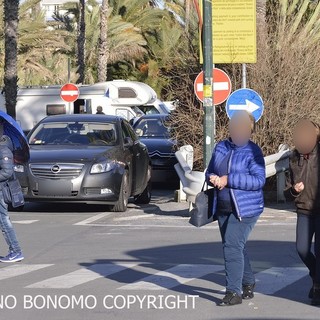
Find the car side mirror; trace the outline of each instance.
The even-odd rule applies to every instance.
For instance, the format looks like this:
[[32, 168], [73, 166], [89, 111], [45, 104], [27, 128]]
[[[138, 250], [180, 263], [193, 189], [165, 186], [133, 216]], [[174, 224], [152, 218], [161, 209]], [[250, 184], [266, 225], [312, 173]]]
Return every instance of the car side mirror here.
[[129, 147], [133, 146], [133, 141], [131, 137], [125, 137], [124, 140], [124, 145], [125, 147]]

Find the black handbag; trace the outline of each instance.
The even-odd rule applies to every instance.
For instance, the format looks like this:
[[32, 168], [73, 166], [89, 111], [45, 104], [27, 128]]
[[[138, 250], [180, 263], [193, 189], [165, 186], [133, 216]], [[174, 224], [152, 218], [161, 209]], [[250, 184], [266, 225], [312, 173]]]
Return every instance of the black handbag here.
[[14, 208], [16, 208], [24, 205], [24, 198], [22, 190], [19, 181], [16, 177], [14, 173], [13, 175], [10, 179], [3, 183], [2, 188], [3, 198], [5, 203], [12, 206]]
[[216, 220], [214, 216], [213, 208], [213, 204], [215, 195], [215, 191], [214, 188], [210, 189], [208, 189], [208, 184], [206, 190], [204, 190], [205, 182], [204, 184], [201, 191], [201, 192], [197, 194], [193, 208], [190, 213], [191, 216], [189, 220], [189, 223], [197, 227], [200, 227], [212, 222]]

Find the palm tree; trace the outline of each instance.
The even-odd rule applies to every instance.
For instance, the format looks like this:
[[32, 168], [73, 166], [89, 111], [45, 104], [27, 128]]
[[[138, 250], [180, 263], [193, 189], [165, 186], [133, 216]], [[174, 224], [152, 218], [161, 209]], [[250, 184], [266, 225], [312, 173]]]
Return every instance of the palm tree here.
[[[39, 0], [27, 0], [20, 5], [19, 12], [18, 39], [18, 59], [17, 63], [18, 83], [19, 86], [28, 85], [33, 85], [50, 84], [54, 83], [61, 84], [65, 82], [67, 78], [66, 68], [67, 64], [67, 57], [72, 52], [70, 44], [75, 42], [70, 34], [63, 30], [57, 30], [46, 24], [44, 14], [38, 6]], [[4, 30], [0, 28], [0, 85], [3, 86], [4, 72]], [[3, 21], [3, 11], [0, 9], [0, 21]]]
[[105, 81], [107, 77], [107, 64], [110, 51], [109, 50], [107, 37], [108, 27], [107, 19], [108, 9], [108, 0], [103, 0], [102, 3], [100, 10], [100, 35], [99, 40], [98, 67], [98, 81], [101, 82]]
[[19, 11], [19, 0], [4, 0], [4, 27], [5, 49], [5, 63], [4, 67], [5, 71], [4, 80], [4, 89], [6, 104], [7, 113], [11, 115], [14, 119], [16, 116], [16, 111], [15, 111], [17, 96], [17, 85], [18, 81], [17, 72], [17, 51], [18, 33]]
[[79, 75], [79, 79], [78, 77], [77, 83], [83, 83], [85, 78], [85, 47], [86, 33], [85, 12], [86, 11], [85, 4], [85, 0], [80, 0], [79, 3], [79, 7], [80, 5], [79, 11], [80, 15], [79, 20], [78, 34], [77, 41], [77, 58], [78, 68], [77, 72]]
[[66, 81], [66, 75], [67, 55], [71, 50], [71, 46], [67, 43], [72, 41], [70, 34], [63, 30], [56, 29], [48, 26], [45, 21], [45, 17], [44, 12], [36, 8], [40, 0], [26, 0], [20, 7], [20, 18], [18, 31], [19, 35], [18, 50], [18, 69], [19, 85], [33, 85], [53, 83], [62, 83]]
[[[122, 61], [133, 61], [142, 57], [147, 52], [145, 48], [147, 43], [141, 33], [140, 29], [136, 27], [131, 23], [127, 22], [119, 14], [114, 14], [112, 10], [106, 10], [105, 13], [108, 24], [106, 29], [108, 42], [107, 51], [108, 63], [113, 64]], [[97, 68], [99, 57], [99, 52], [98, 47], [100, 36], [100, 23], [101, 13], [99, 5], [95, 1], [91, 1], [90, 6], [86, 6], [85, 20], [86, 30], [85, 53], [85, 58], [86, 70], [84, 82], [89, 83], [95, 83], [98, 79], [98, 72]], [[58, 17], [61, 25], [60, 28], [64, 25], [64, 29], [69, 31], [72, 35], [76, 33], [76, 23], [73, 23], [62, 17]], [[78, 13], [79, 11], [74, 6], [70, 6], [70, 10], [75, 16], [75, 21], [77, 21]]]
[[109, 4], [112, 9], [112, 16], [120, 15], [123, 19], [123, 20], [132, 24], [136, 27], [140, 29], [142, 34], [156, 32], [159, 28], [161, 24], [163, 19], [169, 19], [170, 16], [166, 10], [161, 9], [156, 5], [157, 1], [143, 0], [109, 0]]

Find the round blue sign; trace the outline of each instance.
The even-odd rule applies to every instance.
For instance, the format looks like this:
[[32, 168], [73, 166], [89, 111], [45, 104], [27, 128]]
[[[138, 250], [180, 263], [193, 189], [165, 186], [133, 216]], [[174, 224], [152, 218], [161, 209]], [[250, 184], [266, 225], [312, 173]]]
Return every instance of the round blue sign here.
[[229, 97], [226, 103], [226, 111], [229, 118], [231, 118], [234, 112], [242, 110], [248, 111], [250, 113], [254, 116], [256, 123], [260, 119], [263, 113], [264, 109], [264, 105], [262, 99], [258, 93], [251, 89], [240, 89], [233, 92]]

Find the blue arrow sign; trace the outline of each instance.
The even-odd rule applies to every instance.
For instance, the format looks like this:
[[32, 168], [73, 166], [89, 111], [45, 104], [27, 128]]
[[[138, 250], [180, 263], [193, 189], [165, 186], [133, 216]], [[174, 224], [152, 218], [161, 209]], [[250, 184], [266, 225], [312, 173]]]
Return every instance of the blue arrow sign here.
[[233, 92], [229, 97], [226, 103], [226, 111], [229, 118], [231, 118], [234, 112], [241, 110], [247, 111], [254, 116], [256, 123], [260, 119], [263, 113], [264, 109], [264, 105], [262, 99], [258, 93], [251, 89], [240, 89]]

